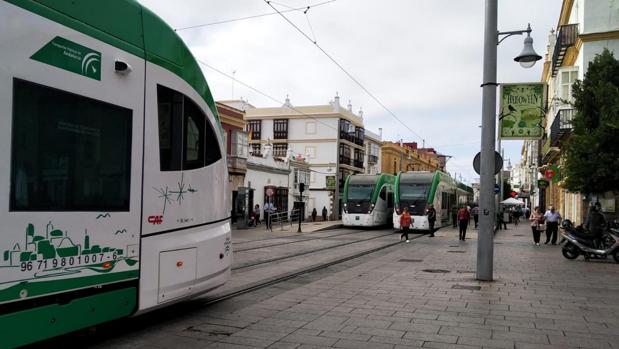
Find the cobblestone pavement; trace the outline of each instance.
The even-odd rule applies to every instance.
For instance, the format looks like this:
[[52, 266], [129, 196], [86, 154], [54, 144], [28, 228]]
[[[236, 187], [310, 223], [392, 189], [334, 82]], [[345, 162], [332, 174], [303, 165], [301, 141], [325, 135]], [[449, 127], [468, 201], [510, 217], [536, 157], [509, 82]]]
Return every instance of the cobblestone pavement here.
[[606, 348], [619, 349], [619, 266], [612, 259], [601, 261], [567, 260], [562, 257], [559, 246], [534, 246], [527, 224], [497, 232], [494, 258], [495, 282], [479, 282], [474, 279], [476, 252], [476, 230], [470, 228], [467, 241], [458, 242], [456, 230], [449, 228], [440, 230], [435, 238], [423, 237], [409, 244], [403, 243], [380, 255], [349, 263], [348, 267], [306, 283], [290, 284], [286, 288], [250, 298], [252, 294], [200, 309], [167, 321], [100, 343], [98, 348], [329, 348], [527, 348]]

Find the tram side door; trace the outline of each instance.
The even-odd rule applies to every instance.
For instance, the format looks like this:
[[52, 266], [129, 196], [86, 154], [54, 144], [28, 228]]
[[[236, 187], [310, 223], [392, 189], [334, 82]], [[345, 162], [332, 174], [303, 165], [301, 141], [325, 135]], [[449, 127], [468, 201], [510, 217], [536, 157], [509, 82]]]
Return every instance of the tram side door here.
[[[0, 252], [0, 303], [22, 300], [113, 283], [135, 289], [139, 275], [139, 251], [143, 128], [144, 60], [105, 42], [119, 42], [102, 31], [92, 30], [93, 37], [4, 1], [0, 1], [0, 165]], [[124, 316], [134, 310], [130, 301], [126, 309], [110, 309], [115, 315]], [[123, 72], [116, 71], [116, 62], [123, 62], [133, 70]], [[66, 23], [76, 23], [70, 13], [58, 12], [55, 18], [66, 16]]]

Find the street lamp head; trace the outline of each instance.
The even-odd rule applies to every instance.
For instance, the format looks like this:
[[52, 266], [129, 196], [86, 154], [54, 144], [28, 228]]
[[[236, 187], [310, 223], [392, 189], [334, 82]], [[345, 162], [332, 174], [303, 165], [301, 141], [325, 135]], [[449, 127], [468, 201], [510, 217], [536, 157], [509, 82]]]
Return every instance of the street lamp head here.
[[[534, 66], [536, 62], [542, 58], [542, 57], [535, 52], [533, 46], [533, 40], [530, 36], [530, 32], [527, 32], [527, 36], [524, 41], [524, 46], [522, 52], [518, 56], [513, 59], [519, 63], [524, 68], [530, 68]], [[530, 31], [530, 26], [529, 29]]]

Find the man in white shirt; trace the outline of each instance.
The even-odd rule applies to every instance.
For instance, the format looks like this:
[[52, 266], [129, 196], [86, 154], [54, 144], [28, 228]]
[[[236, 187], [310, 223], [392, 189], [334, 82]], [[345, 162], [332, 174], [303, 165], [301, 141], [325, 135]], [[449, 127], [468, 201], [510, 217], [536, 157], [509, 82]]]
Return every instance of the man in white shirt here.
[[[546, 240], [545, 244], [552, 243], [552, 245], [556, 245], [558, 229], [558, 226], [562, 218], [558, 211], [555, 210], [553, 206], [549, 206], [549, 210], [544, 214], [544, 218], [546, 222]], [[551, 239], [552, 236], [552, 241]]]

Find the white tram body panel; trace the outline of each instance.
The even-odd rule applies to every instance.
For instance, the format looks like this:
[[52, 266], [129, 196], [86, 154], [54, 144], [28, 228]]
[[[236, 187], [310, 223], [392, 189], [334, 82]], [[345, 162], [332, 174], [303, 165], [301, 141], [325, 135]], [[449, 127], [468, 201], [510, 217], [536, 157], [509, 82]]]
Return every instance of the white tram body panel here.
[[[6, 2], [0, 0], [0, 184], [0, 304], [117, 282], [139, 279], [139, 312], [211, 290], [223, 284], [229, 277], [232, 260], [227, 167], [220, 128], [210, 108], [193, 87], [172, 72], [112, 45]], [[181, 171], [161, 171], [157, 93], [158, 84], [177, 91], [192, 100], [206, 116], [213, 129], [221, 154], [219, 160], [205, 167]], [[64, 209], [58, 205], [70, 199], [62, 196], [71, 173], [89, 178], [74, 184], [74, 191], [86, 199], [73, 202], [74, 209]], [[113, 191], [122, 191], [126, 202], [98, 207], [92, 195], [105, 196]], [[79, 60], [77, 73], [51, 59], [46, 61], [48, 55]], [[115, 72], [115, 61], [127, 63], [131, 70], [123, 73]], [[128, 144], [123, 148], [112, 141], [120, 132]], [[35, 204], [37, 193], [52, 204], [46, 206]], [[30, 118], [30, 124], [13, 123], [24, 114]], [[33, 151], [47, 150], [37, 159], [27, 158]], [[70, 138], [75, 148], [73, 152], [62, 142]], [[46, 293], [34, 293], [32, 288], [46, 289]], [[84, 110], [75, 107], [74, 100], [85, 106]], [[34, 91], [44, 96], [23, 95]], [[25, 140], [16, 138], [16, 134], [28, 136]], [[42, 120], [47, 122], [40, 127], [35, 124]]]
[[[139, 259], [143, 128], [144, 60], [109, 44], [0, 0], [0, 184], [0, 257], [0, 303], [27, 299], [65, 291], [64, 281], [74, 289], [87, 288], [97, 284], [97, 278], [114, 280], [114, 275], [120, 275], [119, 280], [137, 279], [139, 272]], [[98, 79], [64, 69], [44, 61], [46, 56], [63, 55], [93, 72], [98, 70]], [[125, 191], [115, 204], [111, 198], [98, 209], [94, 196], [103, 196], [107, 190], [120, 190]], [[114, 61], [120, 59], [134, 67], [131, 74], [121, 75], [114, 72]], [[83, 178], [68, 184], [67, 179], [72, 173]], [[111, 154], [103, 149], [106, 145], [121, 153]], [[119, 135], [124, 136], [116, 145], [111, 142]], [[35, 292], [34, 288], [45, 289], [45, 293]], [[71, 184], [71, 197], [65, 195]], [[87, 109], [77, 109], [75, 102]], [[86, 61], [88, 53], [94, 61]], [[43, 58], [33, 59], [38, 54]]]

